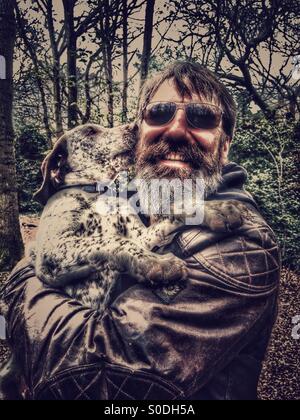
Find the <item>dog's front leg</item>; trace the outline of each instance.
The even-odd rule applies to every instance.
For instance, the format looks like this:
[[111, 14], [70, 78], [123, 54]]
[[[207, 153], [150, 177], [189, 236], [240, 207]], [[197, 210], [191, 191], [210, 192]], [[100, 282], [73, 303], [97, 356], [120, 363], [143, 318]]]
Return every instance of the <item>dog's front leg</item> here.
[[123, 237], [114, 239], [113, 243], [107, 243], [106, 247], [107, 252], [110, 256], [110, 260], [116, 270], [120, 272], [127, 273], [136, 278], [138, 282], [151, 284], [152, 285], [165, 285], [176, 282], [183, 281], [187, 278], [187, 271], [185, 262], [172, 254], [162, 255], [158, 255], [143, 247], [140, 241], [136, 242]]
[[101, 251], [101, 237], [94, 236], [87, 238], [74, 238], [70, 237], [66, 238], [62, 237], [57, 241], [53, 241], [50, 246], [37, 254], [35, 264], [36, 275], [44, 282], [54, 287], [62, 287], [89, 277], [97, 270], [91, 262], [96, 249], [98, 261], [103, 261], [107, 258], [107, 254]]

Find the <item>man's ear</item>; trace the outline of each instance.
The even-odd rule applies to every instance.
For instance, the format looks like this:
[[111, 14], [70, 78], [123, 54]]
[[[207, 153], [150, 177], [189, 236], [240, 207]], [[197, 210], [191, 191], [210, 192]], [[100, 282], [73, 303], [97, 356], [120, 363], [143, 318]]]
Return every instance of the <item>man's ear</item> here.
[[226, 136], [225, 140], [223, 142], [221, 150], [221, 160], [223, 165], [226, 165], [224, 164], [228, 163], [228, 157], [230, 149], [231, 140], [229, 136]]

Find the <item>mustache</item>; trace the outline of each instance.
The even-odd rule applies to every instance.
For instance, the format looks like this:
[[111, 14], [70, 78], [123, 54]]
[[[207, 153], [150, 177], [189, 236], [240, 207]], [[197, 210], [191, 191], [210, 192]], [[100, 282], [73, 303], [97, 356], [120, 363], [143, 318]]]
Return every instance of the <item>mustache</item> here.
[[200, 145], [188, 143], [185, 139], [173, 141], [168, 140], [164, 138], [162, 138], [155, 143], [149, 145], [137, 154], [137, 160], [139, 165], [148, 164], [154, 165], [159, 161], [164, 159], [171, 153], [175, 153], [179, 155], [183, 161], [190, 163], [194, 170], [199, 170], [205, 168], [208, 173], [213, 173], [216, 169], [216, 158], [213, 153], [203, 150]]

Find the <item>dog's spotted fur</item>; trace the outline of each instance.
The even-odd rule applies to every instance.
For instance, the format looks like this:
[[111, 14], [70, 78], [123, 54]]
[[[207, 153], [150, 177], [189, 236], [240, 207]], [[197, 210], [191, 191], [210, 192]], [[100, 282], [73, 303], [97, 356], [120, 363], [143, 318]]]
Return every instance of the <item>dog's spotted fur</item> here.
[[[120, 171], [130, 168], [133, 162], [134, 135], [130, 127], [126, 126], [108, 129], [91, 124], [79, 127], [68, 133], [59, 141], [43, 165], [44, 183], [36, 197], [42, 202], [47, 203], [42, 216], [33, 255], [37, 275], [43, 281], [52, 286], [65, 288], [68, 293], [86, 305], [101, 311], [105, 309], [111, 292], [120, 274], [126, 272], [141, 282], [159, 285], [181, 281], [186, 278], [185, 262], [173, 255], [158, 255], [150, 250], [165, 241], [169, 234], [173, 232], [183, 224], [180, 220], [161, 219], [147, 229], [137, 215], [126, 214], [126, 206], [120, 206], [115, 214], [100, 215], [97, 209], [98, 205], [116, 208], [116, 198], [110, 196], [91, 194], [77, 188], [57, 191], [57, 186], [62, 185], [86, 184], [114, 178]], [[231, 201], [227, 204], [215, 202], [207, 204], [204, 223], [220, 230], [226, 225], [232, 228], [241, 225], [240, 213]]]
[[[172, 255], [159, 255], [150, 250], [179, 226], [179, 221], [163, 220], [147, 229], [137, 215], [124, 213], [126, 207], [119, 198], [105, 195], [90, 194], [78, 188], [72, 188], [56, 192], [54, 187], [63, 184], [71, 185], [78, 184], [85, 184], [112, 179], [122, 170], [128, 169], [132, 163], [132, 131], [127, 127], [119, 127], [115, 129], [107, 129], [94, 125], [86, 125], [69, 132], [61, 139], [43, 165], [45, 182], [36, 197], [42, 202], [47, 202], [42, 215], [35, 245], [32, 253], [37, 275], [40, 279], [51, 286], [62, 287], [71, 295], [86, 305], [102, 311], [106, 306], [111, 291], [120, 274], [126, 272], [139, 281], [155, 285], [184, 280], [186, 276], [185, 262]], [[97, 210], [98, 205], [119, 209], [114, 213], [101, 216]], [[48, 199], [48, 195], [54, 194]]]

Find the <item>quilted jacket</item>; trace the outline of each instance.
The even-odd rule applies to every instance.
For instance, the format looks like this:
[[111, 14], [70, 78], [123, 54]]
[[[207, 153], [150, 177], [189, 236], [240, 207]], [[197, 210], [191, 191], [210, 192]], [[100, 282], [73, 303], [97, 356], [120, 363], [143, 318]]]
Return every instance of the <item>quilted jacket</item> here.
[[233, 233], [216, 234], [200, 227], [190, 228], [173, 238], [167, 249], [188, 262], [189, 278], [185, 288], [154, 291], [127, 278], [122, 281], [103, 317], [96, 312], [82, 306], [59, 290], [45, 287], [35, 275], [33, 269], [25, 260], [18, 265], [0, 294], [3, 313], [6, 317], [8, 340], [17, 356], [27, 387], [26, 398], [38, 400], [107, 400], [111, 399], [122, 400], [240, 400], [257, 398], [257, 386], [262, 364], [276, 315], [280, 264], [279, 252], [273, 232], [258, 212], [252, 197], [243, 190], [247, 173], [240, 167], [230, 162], [224, 169], [224, 180], [217, 194], [211, 199], [238, 199], [248, 204], [251, 215], [242, 227]]

